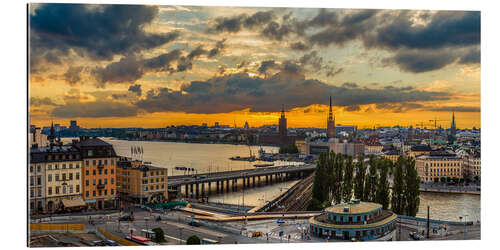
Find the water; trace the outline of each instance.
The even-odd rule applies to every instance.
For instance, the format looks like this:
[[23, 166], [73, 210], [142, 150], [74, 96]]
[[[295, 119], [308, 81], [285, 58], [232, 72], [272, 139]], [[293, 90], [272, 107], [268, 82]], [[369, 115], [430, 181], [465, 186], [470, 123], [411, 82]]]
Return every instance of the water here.
[[[117, 154], [130, 157], [130, 150], [131, 146], [142, 146], [144, 150], [144, 161], [149, 161], [155, 166], [161, 167], [169, 169], [169, 175], [180, 175], [185, 173], [182, 171], [175, 171], [174, 166], [182, 166], [194, 168], [200, 173], [245, 169], [252, 169], [254, 164], [263, 163], [259, 161], [252, 162], [238, 161], [231, 161], [228, 157], [237, 156], [249, 156], [249, 151], [248, 146], [242, 145], [214, 144], [205, 144], [170, 142], [133, 141], [115, 140], [102, 138], [113, 145]], [[430, 205], [430, 217], [434, 219], [454, 221], [461, 221], [458, 217], [467, 214], [467, 221], [474, 221], [480, 220], [480, 195], [431, 193], [422, 192], [420, 197], [421, 199], [419, 210], [417, 216], [426, 218], [427, 214], [427, 205]], [[265, 200], [270, 200], [294, 184], [297, 181], [291, 181], [245, 190], [245, 205], [256, 206], [263, 204]], [[210, 201], [221, 202], [238, 205], [243, 203], [243, 194], [240, 187], [239, 192], [216, 195], [210, 197]], [[277, 153], [278, 147], [261, 147], [267, 152]], [[256, 155], [260, 147], [252, 146], [251, 150]], [[289, 162], [275, 162], [275, 165], [294, 164]], [[64, 138], [63, 142], [71, 142], [71, 138]]]

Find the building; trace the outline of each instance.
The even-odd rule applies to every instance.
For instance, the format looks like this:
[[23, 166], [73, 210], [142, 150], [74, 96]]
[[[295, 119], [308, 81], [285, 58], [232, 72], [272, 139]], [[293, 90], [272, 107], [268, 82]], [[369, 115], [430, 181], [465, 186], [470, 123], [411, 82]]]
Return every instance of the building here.
[[421, 155], [416, 157], [416, 161], [415, 165], [417, 169], [419, 175], [422, 182], [436, 182], [441, 181], [441, 177], [448, 178], [463, 178], [463, 161], [460, 157], [455, 154], [448, 153], [444, 152], [433, 152], [428, 155]]
[[299, 154], [305, 155], [307, 150], [306, 149], [306, 139], [304, 138], [297, 138], [296, 137], [295, 144], [299, 152]]
[[407, 155], [415, 158], [421, 155], [428, 155], [431, 153], [432, 149], [429, 145], [425, 144], [419, 144], [421, 145], [417, 145], [411, 146], [411, 147]]
[[326, 208], [324, 213], [318, 216], [313, 217], [309, 219], [310, 225], [310, 232], [319, 237], [328, 238], [332, 240], [348, 240], [355, 239], [364, 241], [375, 240], [395, 240], [396, 234], [396, 223], [397, 215], [390, 211], [382, 209], [382, 205], [376, 203], [368, 202], [353, 201], [348, 203], [339, 204]]
[[393, 151], [388, 151], [384, 152], [382, 156], [390, 160], [394, 163], [398, 160], [399, 156], [401, 156], [400, 152], [392, 150]]
[[277, 135], [276, 132], [266, 133], [265, 133], [258, 135], [258, 143], [263, 144], [283, 146], [284, 145], [288, 145], [295, 144], [296, 135], [288, 135], [287, 124], [287, 120], [285, 116], [285, 112], [283, 104], [280, 119], [279, 117], [278, 133]]
[[73, 131], [77, 131], [81, 128], [77, 125], [77, 121], [75, 120], [71, 120], [70, 123], [69, 130]]
[[319, 154], [323, 152], [330, 152], [341, 153], [345, 155], [350, 155], [354, 157], [364, 154], [365, 150], [365, 147], [363, 143], [342, 141], [341, 143], [338, 138], [332, 138], [328, 139], [323, 137], [324, 138], [309, 139], [305, 141], [306, 156], [311, 154], [315, 155]]
[[281, 116], [279, 119], [279, 132], [280, 140], [283, 142], [287, 136], [287, 120], [285, 116], [284, 104], [282, 107]]
[[355, 135], [357, 132], [357, 126], [344, 125], [338, 124], [339, 125], [335, 125], [335, 130], [336, 136], [338, 136], [342, 134]]
[[[62, 210], [74, 209], [74, 204], [82, 204], [81, 189], [81, 167], [82, 163], [80, 153], [77, 149], [71, 146], [59, 144], [51, 144], [50, 146], [42, 147], [34, 147], [30, 149], [30, 182], [32, 174], [36, 173], [34, 189], [36, 189], [34, 202], [36, 211], [51, 213]], [[41, 207], [39, 206], [45, 204]]]
[[168, 200], [168, 169], [156, 167], [144, 164], [138, 160], [133, 160], [126, 158], [121, 158], [117, 164], [117, 182], [119, 195], [122, 200], [135, 203], [148, 202], [148, 203], [161, 202]]
[[457, 131], [455, 120], [454, 111], [452, 115], [452, 120], [450, 128], [450, 133], [448, 139], [448, 140], [452, 145], [456, 139]]
[[38, 144], [36, 145], [40, 147], [44, 146], [47, 146], [49, 142], [47, 136], [47, 135], [41, 133], [41, 131], [39, 127], [35, 127], [33, 126], [31, 130], [30, 128], [29, 139], [29, 147], [32, 147], [33, 144]]
[[463, 158], [464, 162], [464, 177], [467, 177], [473, 180], [473, 179], [480, 178], [481, 174], [481, 160], [480, 153], [478, 152], [473, 152], [475, 153], [468, 154]]
[[327, 121], [327, 138], [332, 138], [336, 137], [335, 128], [335, 117], [333, 116], [332, 107], [332, 102], [331, 97], [330, 95], [330, 100], [329, 113]]
[[116, 183], [116, 167], [118, 158], [112, 145], [101, 140], [95, 137], [82, 136], [79, 141], [77, 140], [73, 141], [72, 145], [79, 150], [83, 162], [82, 173], [83, 199], [90, 209], [109, 209], [116, 208], [118, 205]]

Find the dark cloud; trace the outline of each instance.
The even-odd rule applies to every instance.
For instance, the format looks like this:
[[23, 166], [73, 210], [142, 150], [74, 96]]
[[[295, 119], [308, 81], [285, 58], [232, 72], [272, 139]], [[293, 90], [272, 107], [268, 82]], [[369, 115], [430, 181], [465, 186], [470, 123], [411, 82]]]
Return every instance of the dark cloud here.
[[351, 112], [360, 111], [361, 109], [359, 105], [349, 105], [351, 106], [347, 106], [343, 109], [346, 111]]
[[242, 14], [237, 16], [227, 17], [222, 17], [216, 18], [213, 26], [208, 29], [209, 32], [215, 32], [217, 33], [222, 32], [226, 32], [233, 33], [238, 32], [244, 28], [252, 29], [252, 28], [264, 25], [272, 21], [275, 17], [273, 11], [269, 11], [263, 12], [264, 11], [259, 11], [250, 16], [246, 14]]
[[462, 64], [479, 64], [481, 61], [481, 56], [480, 49], [478, 48], [473, 48], [469, 50], [460, 57], [459, 63]]
[[323, 69], [323, 58], [319, 56], [317, 51], [313, 51], [309, 53], [302, 56], [299, 60], [299, 62], [303, 65], [310, 65], [315, 72], [319, 71]]
[[312, 49], [310, 48], [312, 47], [308, 45], [303, 42], [299, 41], [297, 42], [293, 42], [295, 43], [290, 44], [290, 48], [294, 50], [300, 51], [304, 51]]
[[376, 106], [377, 110], [378, 109], [388, 110], [395, 113], [400, 113], [416, 109], [420, 109], [424, 108], [424, 105], [416, 103], [377, 103]]
[[226, 39], [222, 39], [222, 40], [216, 42], [216, 43], [215, 47], [208, 52], [208, 57], [211, 58], [218, 55], [224, 48], [225, 46], [224, 42], [225, 44]]
[[159, 88], [148, 91], [145, 98], [138, 101], [136, 105], [147, 112], [180, 111], [191, 113], [221, 113], [250, 108], [251, 111], [270, 112], [276, 112], [280, 110], [281, 104], [285, 103], [288, 108], [304, 107], [314, 104], [322, 104], [329, 96], [333, 96], [333, 104], [337, 106], [349, 106], [388, 103], [394, 105], [404, 105], [404, 109], [415, 108], [411, 103], [419, 101], [448, 100], [451, 95], [446, 92], [434, 92], [418, 90], [382, 89], [359, 88], [352, 84], [350, 88], [341, 87], [329, 85], [317, 80], [308, 80], [296, 78], [281, 79], [278, 75], [284, 73], [280, 72], [268, 78], [252, 78], [245, 74], [228, 75], [221, 77], [216, 77], [206, 81], [195, 81], [182, 86], [180, 90], [174, 90], [167, 88]]
[[425, 50], [423, 51], [417, 50], [419, 51], [403, 51], [398, 53], [392, 57], [383, 59], [382, 62], [388, 65], [396, 65], [402, 70], [407, 72], [418, 73], [426, 72], [440, 69], [454, 62], [458, 58], [454, 54], [448, 51], [429, 51]]
[[343, 72], [344, 70], [344, 68], [335, 69], [334, 67], [328, 67], [327, 69], [326, 76], [329, 77], [333, 77]]
[[31, 97], [30, 100], [30, 106], [38, 107], [43, 105], [52, 106], [57, 106], [59, 105], [55, 103], [48, 97], [43, 98], [35, 97]]
[[142, 91], [141, 86], [140, 84], [136, 84], [134, 85], [130, 85], [128, 89], [128, 91], [135, 93], [137, 96], [141, 96], [142, 95]]
[[262, 74], [267, 73], [268, 70], [270, 69], [277, 68], [278, 66], [274, 60], [270, 60], [266, 61], [262, 61], [260, 67], [258, 68], [258, 72]]
[[457, 106], [453, 107], [430, 107], [427, 109], [431, 111], [442, 112], [480, 112], [481, 110], [481, 108], [480, 107], [462, 106]]
[[81, 81], [81, 73], [84, 67], [82, 66], [70, 66], [64, 75], [63, 75], [67, 83], [72, 86], [76, 84]]
[[71, 49], [81, 56], [85, 55], [94, 60], [111, 60], [114, 55], [123, 55], [150, 49], [163, 45], [175, 39], [180, 35], [177, 31], [166, 33], [152, 33], [144, 31], [144, 27], [152, 22], [158, 14], [158, 6], [134, 5], [97, 5], [75, 4], [41, 4], [29, 17], [31, 58], [45, 56], [45, 60], [59, 63], [58, 58], [62, 55], [67, 55]]
[[350, 82], [346, 82], [342, 84], [342, 87], [345, 88], [358, 88], [359, 86], [358, 84]]
[[136, 107], [124, 102], [119, 102], [103, 100], [97, 100], [99, 101], [87, 102], [74, 102], [66, 103], [65, 105], [57, 107], [51, 112], [54, 117], [65, 118], [88, 117], [96, 118], [103, 117], [132, 117], [137, 115], [138, 111]]
[[294, 32], [294, 31], [293, 27], [285, 23], [284, 24], [280, 24], [274, 21], [267, 24], [267, 25], [261, 32], [261, 34], [265, 37], [275, 40], [281, 41], [282, 40], [286, 37]]

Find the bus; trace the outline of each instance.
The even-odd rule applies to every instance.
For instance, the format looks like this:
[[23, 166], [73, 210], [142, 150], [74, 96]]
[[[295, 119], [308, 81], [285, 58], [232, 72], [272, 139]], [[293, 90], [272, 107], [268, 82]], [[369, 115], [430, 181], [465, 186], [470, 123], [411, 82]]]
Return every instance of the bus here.
[[215, 244], [219, 244], [219, 242], [218, 241], [206, 238], [204, 238], [201, 240], [201, 244], [204, 245]]

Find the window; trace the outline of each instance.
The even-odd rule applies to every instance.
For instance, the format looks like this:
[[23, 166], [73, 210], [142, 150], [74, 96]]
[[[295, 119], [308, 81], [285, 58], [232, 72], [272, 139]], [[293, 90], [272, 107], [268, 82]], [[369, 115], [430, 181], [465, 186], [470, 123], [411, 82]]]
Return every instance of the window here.
[[[92, 150], [88, 150], [88, 156], [93, 156], [93, 151]], [[92, 164], [95, 165], [95, 164], [96, 163]]]
[[86, 160], [86, 164], [85, 162], [86, 166], [89, 166], [89, 160]]
[[111, 178], [111, 184], [114, 184], [114, 178]]
[[42, 185], [41, 182], [41, 176], [38, 176], [37, 179], [37, 185]]
[[111, 165], [114, 165], [114, 159], [111, 159]]
[[98, 171], [100, 176], [101, 174], [102, 176], [102, 169], [100, 169]]
[[55, 181], [59, 181], [59, 174], [55, 174]]
[[95, 187], [96, 183], [96, 179], [93, 179], [93, 184]]
[[62, 169], [66, 169], [66, 164], [62, 164]]
[[47, 178], [48, 176], [48, 182], [51, 182], [52, 180], [52, 174], [48, 174]]
[[89, 197], [89, 191], [85, 191], [87, 192], [85, 193], [86, 197]]
[[47, 169], [50, 170], [52, 169], [52, 165], [48, 165]]
[[58, 168], [58, 164], [55, 164], [54, 166], [54, 170], [55, 168], [57, 171]]
[[89, 176], [89, 170], [86, 170], [86, 176]]
[[96, 165], [96, 160], [94, 160], [92, 161], [94, 166]]
[[102, 160], [98, 160], [98, 165], [102, 165]]
[[64, 185], [63, 184], [62, 189], [63, 194], [66, 194], [66, 186]]
[[55, 190], [55, 194], [59, 194], [60, 192], [60, 187], [58, 186], [56, 186]]
[[41, 172], [41, 166], [39, 165], [37, 165], [37, 172]]
[[48, 187], [48, 195], [52, 195], [52, 187]]
[[114, 193], [114, 189], [111, 189], [110, 192], [112, 196]]
[[34, 189], [30, 189], [30, 197], [34, 197]]
[[76, 162], [75, 168], [79, 168], [80, 167], [78, 162], [77, 164]]
[[69, 193], [73, 193], [73, 187], [71, 184], [69, 187]]
[[33, 170], [33, 166], [30, 166], [30, 171], [32, 174]]
[[105, 178], [104, 180], [104, 184], [107, 184], [107, 180], [109, 179]]
[[99, 190], [98, 192], [98, 196], [102, 196], [102, 190]]
[[94, 194], [91, 196], [95, 197], [96, 195], [96, 191], [94, 190], [92, 194]]
[[107, 195], [107, 189], [104, 190], [104, 195]]
[[164, 189], [164, 184], [163, 185], [162, 183], [161, 188]]
[[77, 180], [81, 179], [80, 178], [80, 176], [79, 172], [77, 172], [75, 178]]
[[102, 184], [102, 179], [99, 179], [98, 182], [98, 184]]
[[78, 185], [76, 185], [76, 193], [79, 193], [80, 191], [80, 186]]
[[73, 164], [69, 164], [69, 168], [72, 169], [73, 168]]
[[86, 180], [85, 182], [86, 186], [89, 186], [89, 180]]
[[71, 173], [69, 173], [69, 180], [73, 180], [73, 174]]
[[66, 173], [63, 173], [62, 176], [62, 180], [65, 181], [66, 179]]
[[96, 170], [94, 168], [93, 173], [93, 175], [96, 175]]
[[108, 162], [106, 158], [104, 161], [104, 165], [108, 165]]
[[114, 174], [114, 169], [111, 169], [110, 172], [112, 174]]
[[107, 176], [108, 172], [106, 168], [104, 171], [104, 175], [105, 173]]

